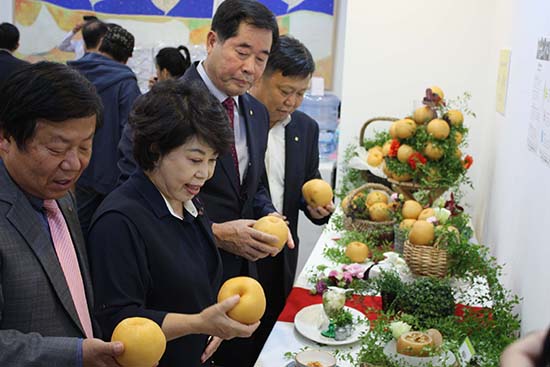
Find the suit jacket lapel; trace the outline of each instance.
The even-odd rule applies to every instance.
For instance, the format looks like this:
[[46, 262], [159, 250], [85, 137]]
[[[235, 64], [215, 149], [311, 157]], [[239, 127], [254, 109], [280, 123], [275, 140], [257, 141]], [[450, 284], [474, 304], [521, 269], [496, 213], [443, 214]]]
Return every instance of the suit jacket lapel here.
[[255, 118], [253, 109], [249, 107], [245, 100], [246, 96], [239, 96], [239, 105], [240, 111], [244, 117], [246, 131], [247, 143], [249, 158], [249, 163], [247, 169], [248, 171], [241, 174], [246, 174], [245, 181], [255, 176], [253, 172], [247, 172], [257, 169], [254, 163], [252, 158], [260, 156], [257, 151], [258, 149], [255, 136], [254, 129]]
[[295, 188], [296, 182], [294, 173], [296, 173], [298, 169], [298, 159], [304, 154], [301, 150], [302, 145], [300, 133], [299, 129], [296, 128], [296, 123], [292, 121], [285, 127], [285, 173], [284, 188], [285, 196], [284, 194], [283, 213], [289, 207], [289, 203], [287, 201], [291, 195], [286, 194], [296, 189]]
[[227, 177], [227, 178], [235, 192], [239, 195], [240, 191], [237, 180], [237, 174], [231, 153], [227, 153], [221, 156], [220, 156], [217, 163], [221, 166]]
[[[42, 267], [61, 303], [71, 318], [82, 332], [83, 337], [85, 334], [80, 322], [71, 295], [48, 232], [40, 221], [38, 215], [31, 205], [29, 201], [13, 181], [9, 175], [3, 163], [0, 160], [0, 199], [11, 204], [11, 207], [7, 213], [6, 218], [14, 227], [24, 239], [35, 255]], [[91, 283], [88, 280], [86, 286]]]
[[49, 235], [35, 213], [34, 210], [22, 192], [19, 191], [11, 209], [7, 214], [7, 219], [18, 231], [25, 240], [34, 253], [41, 264], [56, 293], [59, 298], [61, 303], [72, 319], [82, 332], [83, 336], [85, 334], [79, 319], [65, 278]]

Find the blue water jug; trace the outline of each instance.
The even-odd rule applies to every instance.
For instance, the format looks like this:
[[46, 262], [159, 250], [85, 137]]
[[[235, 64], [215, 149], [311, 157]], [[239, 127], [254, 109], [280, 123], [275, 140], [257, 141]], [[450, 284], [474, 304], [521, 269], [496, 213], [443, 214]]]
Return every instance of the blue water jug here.
[[338, 112], [340, 101], [335, 95], [324, 92], [324, 82], [323, 78], [312, 78], [312, 88], [304, 96], [303, 102], [298, 109], [312, 117], [318, 123], [319, 129], [319, 151], [320, 159], [325, 160], [335, 160], [336, 158], [338, 139], [337, 129], [338, 125]]

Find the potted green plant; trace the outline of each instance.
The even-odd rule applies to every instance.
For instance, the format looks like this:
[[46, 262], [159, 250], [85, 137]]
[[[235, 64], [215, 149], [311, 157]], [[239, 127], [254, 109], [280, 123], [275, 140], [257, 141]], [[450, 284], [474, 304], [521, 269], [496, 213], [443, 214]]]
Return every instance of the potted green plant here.
[[374, 278], [374, 284], [376, 289], [380, 294], [382, 298], [382, 308], [385, 313], [391, 310], [396, 311], [397, 302], [396, 301], [398, 297], [403, 291], [404, 285], [398, 273], [394, 271], [386, 271], [382, 270], [378, 277]]

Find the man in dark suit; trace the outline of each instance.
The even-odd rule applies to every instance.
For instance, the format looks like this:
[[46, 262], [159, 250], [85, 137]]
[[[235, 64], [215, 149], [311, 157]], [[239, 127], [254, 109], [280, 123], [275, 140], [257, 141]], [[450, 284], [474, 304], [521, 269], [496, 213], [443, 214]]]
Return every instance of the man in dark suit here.
[[318, 169], [319, 161], [318, 143], [319, 131], [318, 124], [307, 115], [297, 110], [309, 85], [315, 66], [313, 59], [309, 51], [300, 41], [288, 36], [281, 36], [278, 45], [272, 52], [262, 77], [249, 92], [263, 103], [269, 111], [270, 128], [266, 158], [266, 174], [264, 180], [268, 185], [274, 207], [288, 219], [296, 247], [293, 251], [285, 249], [275, 257], [261, 259], [256, 263], [259, 274], [259, 279], [266, 293], [267, 301], [267, 309], [260, 326], [254, 336], [256, 343], [256, 354], [260, 351], [285, 304], [286, 299], [292, 288], [296, 272], [299, 240], [297, 234], [299, 210], [303, 211], [312, 222], [319, 225], [326, 223], [334, 209], [333, 202], [324, 207], [313, 208], [307, 205], [302, 196], [301, 187], [307, 181], [321, 177]]
[[0, 85], [15, 71], [28, 64], [28, 63], [13, 56], [13, 52], [19, 47], [19, 39], [20, 37], [18, 29], [13, 25], [9, 23], [2, 23], [0, 26]]
[[[251, 227], [259, 217], [277, 213], [261, 180], [265, 170], [264, 161], [268, 130], [268, 113], [264, 106], [246, 92], [262, 75], [272, 48], [278, 42], [278, 28], [274, 14], [259, 2], [252, 0], [226, 0], [218, 8], [213, 18], [211, 28], [207, 36], [207, 58], [202, 62], [190, 67], [181, 80], [185, 83], [198, 82], [210, 91], [224, 106], [228, 112], [229, 122], [234, 131], [235, 141], [231, 154], [226, 154], [220, 157], [213, 176], [202, 189], [200, 196], [213, 223], [212, 229], [221, 250], [225, 279], [240, 275], [257, 276], [254, 261], [279, 252], [269, 244], [275, 242], [275, 238], [255, 230]], [[255, 357], [250, 348], [250, 339], [236, 339], [222, 343], [214, 358], [216, 365], [245, 367], [253, 365]], [[288, 247], [295, 247], [292, 238], [289, 233]]]
[[85, 246], [77, 216], [74, 198], [69, 191], [89, 162], [93, 139], [101, 109], [101, 103], [92, 85], [76, 72], [61, 64], [42, 62], [24, 68], [11, 76], [0, 91], [0, 211], [0, 366], [118, 366], [114, 358], [124, 350], [121, 343], [107, 343], [93, 337], [99, 332], [91, 314], [93, 298]]

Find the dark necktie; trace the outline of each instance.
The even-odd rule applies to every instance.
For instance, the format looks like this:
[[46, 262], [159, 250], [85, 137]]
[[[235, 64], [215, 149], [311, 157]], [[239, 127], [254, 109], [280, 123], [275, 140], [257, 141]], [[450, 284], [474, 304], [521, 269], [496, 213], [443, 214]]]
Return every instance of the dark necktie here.
[[[235, 102], [232, 97], [229, 97], [223, 101], [222, 104], [226, 110], [229, 118], [231, 129], [234, 130], [234, 112]], [[235, 141], [231, 146], [231, 153], [233, 161], [234, 166], [237, 174], [237, 183], [240, 187], [240, 178], [239, 163], [236, 148]]]

